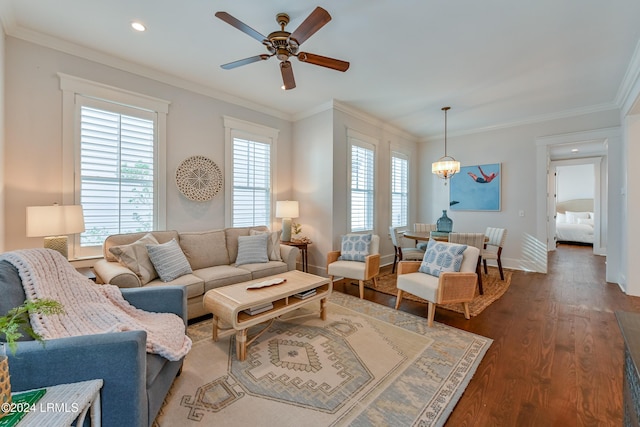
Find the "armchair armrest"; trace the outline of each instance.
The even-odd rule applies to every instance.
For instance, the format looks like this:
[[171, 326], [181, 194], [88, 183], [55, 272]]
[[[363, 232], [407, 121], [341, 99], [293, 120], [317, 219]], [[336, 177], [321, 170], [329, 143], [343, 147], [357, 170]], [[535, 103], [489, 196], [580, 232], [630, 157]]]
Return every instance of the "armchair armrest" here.
[[111, 262], [101, 259], [94, 264], [94, 270], [99, 283], [106, 283], [115, 285], [121, 288], [126, 288], [141, 287], [142, 285], [138, 276], [131, 270], [117, 262]]
[[288, 245], [280, 244], [280, 254], [282, 259], [287, 265], [287, 271], [291, 271], [296, 269], [297, 262], [297, 258], [300, 251], [298, 247]]
[[152, 312], [173, 313], [183, 318], [186, 325], [187, 319], [187, 307], [186, 288], [179, 286], [164, 286], [160, 287], [150, 287], [121, 289], [123, 297], [131, 304], [137, 308]]
[[439, 277], [439, 283], [436, 303], [443, 304], [471, 301], [475, 295], [477, 280], [477, 274], [474, 272], [442, 272]]
[[329, 251], [327, 255], [327, 266], [332, 263], [337, 261], [340, 256], [341, 252], [342, 251]]
[[19, 343], [16, 355], [9, 355], [9, 363], [12, 391], [17, 391], [95, 379], [104, 379], [104, 385], [101, 393], [102, 417], [102, 425], [135, 426], [148, 425], [146, 385], [146, 331], [128, 331], [123, 332], [89, 335], [47, 340], [44, 347], [38, 341], [24, 341]]
[[380, 254], [373, 254], [365, 257], [365, 280], [370, 279], [378, 275], [379, 271], [380, 263]]
[[418, 271], [421, 264], [421, 261], [401, 261], [398, 263], [397, 270], [397, 274], [399, 275], [413, 273]]

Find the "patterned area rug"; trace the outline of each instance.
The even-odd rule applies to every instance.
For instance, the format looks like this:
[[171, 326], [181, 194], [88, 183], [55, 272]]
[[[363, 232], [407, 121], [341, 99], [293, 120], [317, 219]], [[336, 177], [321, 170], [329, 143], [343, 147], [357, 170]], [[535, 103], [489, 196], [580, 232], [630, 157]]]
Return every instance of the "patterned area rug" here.
[[[483, 295], [479, 295], [478, 290], [474, 299], [469, 303], [470, 315], [475, 317], [479, 314], [492, 303], [501, 297], [508, 289], [511, 283], [512, 271], [504, 270], [504, 281], [500, 279], [499, 270], [495, 267], [488, 267], [488, 274], [483, 274]], [[380, 292], [391, 295], [397, 295], [397, 289], [396, 284], [397, 274], [389, 272], [380, 276], [377, 280], [377, 286], [371, 281], [365, 282], [365, 286]], [[461, 304], [446, 304], [444, 305], [438, 305], [438, 308], [442, 308], [460, 313], [465, 313]], [[406, 299], [427, 304], [423, 299], [405, 292], [402, 300]]]
[[319, 302], [312, 302], [301, 309], [312, 315], [287, 321], [277, 321], [247, 349], [247, 359], [243, 362], [236, 361], [234, 337], [226, 337], [214, 343], [211, 339], [211, 320], [189, 326], [188, 333], [195, 343], [186, 358], [182, 373], [175, 381], [154, 425], [159, 426], [333, 426], [443, 426], [493, 340], [437, 323], [429, 329], [425, 319], [335, 291], [330, 297], [326, 322], [317, 316]]

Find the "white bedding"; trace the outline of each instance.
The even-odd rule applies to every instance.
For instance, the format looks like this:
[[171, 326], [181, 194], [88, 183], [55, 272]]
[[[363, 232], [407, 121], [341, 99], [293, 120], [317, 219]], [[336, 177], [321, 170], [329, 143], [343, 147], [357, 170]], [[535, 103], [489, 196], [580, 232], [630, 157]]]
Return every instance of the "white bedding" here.
[[589, 212], [571, 212], [567, 211], [566, 213], [557, 213], [556, 222], [556, 241], [563, 242], [573, 242], [594, 244], [594, 238], [593, 213]]

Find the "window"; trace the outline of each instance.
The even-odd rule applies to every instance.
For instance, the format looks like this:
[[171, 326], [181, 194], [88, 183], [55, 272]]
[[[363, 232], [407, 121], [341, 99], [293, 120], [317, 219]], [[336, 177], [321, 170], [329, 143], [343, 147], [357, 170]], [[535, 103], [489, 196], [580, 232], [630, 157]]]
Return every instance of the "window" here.
[[271, 128], [224, 116], [226, 148], [226, 177], [225, 181], [226, 191], [226, 225], [236, 227], [266, 225], [271, 226], [275, 189], [273, 174], [275, 167], [275, 148], [279, 131]]
[[123, 107], [104, 105], [109, 109], [100, 109], [87, 106], [88, 102], [80, 104], [80, 203], [83, 207], [86, 231], [80, 235], [80, 247], [99, 246], [110, 234], [150, 231], [155, 228], [154, 214], [155, 198], [154, 182], [155, 124], [151, 114], [147, 112], [130, 109], [130, 115], [114, 111]]
[[375, 181], [374, 180], [375, 146], [363, 140], [363, 136], [357, 137], [353, 131], [349, 131], [350, 151], [350, 228], [351, 232], [357, 232], [373, 230], [374, 226]]
[[102, 255], [102, 245], [107, 235], [165, 228], [166, 161], [165, 157], [167, 101], [158, 99], [59, 73], [60, 84], [63, 94], [63, 204], [82, 204], [84, 213], [85, 232], [74, 236], [71, 252], [73, 258]]
[[395, 227], [408, 225], [408, 156], [397, 152], [392, 152], [391, 159], [391, 225]]

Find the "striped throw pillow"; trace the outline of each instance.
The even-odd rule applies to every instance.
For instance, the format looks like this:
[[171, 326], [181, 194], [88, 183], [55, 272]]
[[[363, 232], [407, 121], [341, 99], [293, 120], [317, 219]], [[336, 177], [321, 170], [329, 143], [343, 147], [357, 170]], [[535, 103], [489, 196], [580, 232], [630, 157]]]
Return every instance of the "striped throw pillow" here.
[[168, 282], [186, 274], [192, 273], [191, 267], [181, 248], [175, 239], [163, 244], [155, 245], [146, 245], [149, 257], [157, 272], [160, 278], [164, 282]]
[[257, 263], [267, 263], [269, 259], [267, 251], [267, 241], [269, 237], [268, 232], [263, 234], [244, 236], [238, 236], [238, 253], [236, 261], [236, 265], [252, 264]]

